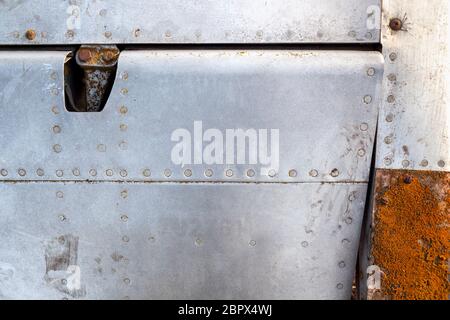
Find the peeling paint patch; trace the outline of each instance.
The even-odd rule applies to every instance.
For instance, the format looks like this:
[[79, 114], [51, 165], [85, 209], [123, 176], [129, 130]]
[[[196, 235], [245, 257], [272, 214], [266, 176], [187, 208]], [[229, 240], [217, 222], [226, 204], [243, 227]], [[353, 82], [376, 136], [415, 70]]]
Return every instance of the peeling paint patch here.
[[449, 273], [450, 235], [449, 231], [450, 215], [450, 173], [428, 171], [428, 172], [394, 170], [378, 170], [376, 177], [376, 186], [374, 220], [372, 239], [372, 253], [373, 263], [380, 267], [382, 273], [381, 286], [377, 296], [382, 299], [405, 300], [445, 300], [449, 299], [450, 287], [448, 279]]

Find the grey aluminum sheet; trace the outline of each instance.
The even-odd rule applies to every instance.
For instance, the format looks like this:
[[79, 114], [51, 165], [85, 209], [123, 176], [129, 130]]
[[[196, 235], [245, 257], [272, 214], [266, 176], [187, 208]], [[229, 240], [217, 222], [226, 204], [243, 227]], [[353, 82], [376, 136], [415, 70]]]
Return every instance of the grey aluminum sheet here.
[[22, 182], [0, 184], [0, 299], [262, 299], [350, 299], [367, 184], [236, 184], [122, 183], [54, 183]]
[[[67, 52], [32, 52], [6, 51], [0, 52], [0, 180], [31, 180], [52, 181], [57, 180], [164, 181], [281, 182], [364, 182], [368, 180], [377, 118], [384, 58], [377, 52], [355, 51], [291, 51], [155, 50], [151, 51], [123, 51], [119, 59], [117, 77], [106, 107], [101, 113], [73, 113], [65, 110], [63, 88], [63, 66]], [[262, 171], [263, 166], [243, 164], [229, 165], [222, 164], [181, 166], [171, 163], [171, 151], [175, 143], [171, 141], [171, 133], [178, 128], [185, 128], [191, 131], [196, 120], [203, 121], [203, 128], [217, 128], [223, 132], [227, 129], [280, 129], [280, 166], [273, 178]], [[257, 173], [250, 177], [246, 175], [250, 168]], [[163, 174], [168, 168], [172, 171], [169, 178]], [[192, 176], [183, 175], [186, 169], [192, 170]], [[233, 172], [231, 178], [225, 174], [230, 168]], [[288, 175], [294, 169], [297, 175]]]
[[[175, 1], [159, 0], [117, 0], [113, 1], [75, 0], [66, 1], [56, 0], [39, 1], [3, 0], [0, 4], [0, 44], [58, 44], [143, 43], [378, 43], [380, 34], [381, 0], [235, 0], [219, 1], [179, 0]], [[33, 30], [35, 36], [28, 39], [26, 35], [27, 30]]]

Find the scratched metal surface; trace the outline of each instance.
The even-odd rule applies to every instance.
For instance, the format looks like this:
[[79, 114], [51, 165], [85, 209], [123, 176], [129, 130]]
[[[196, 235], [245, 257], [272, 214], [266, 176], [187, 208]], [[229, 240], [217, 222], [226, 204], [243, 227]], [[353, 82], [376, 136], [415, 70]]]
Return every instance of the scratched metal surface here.
[[[384, 58], [378, 52], [340, 51], [235, 51], [209, 50], [189, 51], [177, 50], [145, 51], [123, 51], [119, 59], [117, 77], [105, 109], [99, 113], [73, 113], [65, 111], [63, 88], [63, 62], [67, 52], [0, 52], [0, 180], [38, 180], [185, 181], [260, 182], [368, 182], [377, 118]], [[171, 133], [177, 128], [185, 128], [192, 132], [195, 120], [202, 120], [204, 129], [217, 128], [223, 132], [227, 129], [280, 129], [280, 166], [274, 177], [268, 175], [269, 166], [253, 165], [202, 164], [181, 166], [171, 163], [171, 150], [175, 144], [171, 139]], [[256, 170], [254, 176], [247, 176], [248, 169]], [[192, 175], [184, 176], [185, 169], [192, 169]], [[172, 172], [169, 178], [163, 174], [168, 168]], [[234, 172], [230, 178], [225, 173], [230, 169]], [[210, 177], [205, 174], [206, 170], [212, 170]], [[295, 176], [289, 174], [294, 169]]]
[[[39, 44], [166, 43], [378, 43], [380, 32], [381, 0], [301, 0], [244, 0], [210, 1], [189, 0], [177, 1], [155, 0], [147, 1], [65, 0], [30, 1], [22, 0], [2, 0], [0, 4], [0, 44]], [[27, 30], [33, 30], [27, 38]]]
[[[410, 169], [419, 170], [450, 171], [450, 106], [449, 102], [450, 84], [450, 54], [448, 41], [450, 34], [448, 23], [450, 5], [448, 1], [434, 0], [430, 1], [408, 0], [395, 1], [387, 0], [383, 2], [383, 34], [382, 41], [385, 60], [385, 76], [383, 88], [383, 102], [380, 114], [377, 153], [377, 167], [384, 169]], [[393, 18], [400, 18], [404, 23], [401, 31], [392, 31], [389, 27], [389, 21]]]
[[[366, 184], [249, 184], [107, 183], [53, 183], [0, 183], [0, 299], [165, 299], [350, 299], [351, 290], [366, 192]], [[74, 274], [79, 276], [79, 283], [74, 280]]]

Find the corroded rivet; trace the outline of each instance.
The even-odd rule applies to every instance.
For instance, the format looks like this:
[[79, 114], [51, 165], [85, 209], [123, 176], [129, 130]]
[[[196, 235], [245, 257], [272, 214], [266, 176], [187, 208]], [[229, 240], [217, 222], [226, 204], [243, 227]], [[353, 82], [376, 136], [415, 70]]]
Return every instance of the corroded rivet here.
[[407, 175], [403, 178], [403, 182], [406, 184], [411, 184], [413, 180], [413, 178], [411, 176]]
[[446, 165], [445, 161], [441, 160], [439, 161], [438, 162], [438, 166], [442, 168], [444, 168]]
[[106, 146], [103, 144], [98, 144], [97, 146], [97, 150], [100, 152], [106, 152]]
[[165, 169], [164, 171], [164, 175], [165, 177], [169, 177], [173, 174], [172, 173], [170, 169]]
[[338, 283], [336, 287], [337, 287], [337, 289], [341, 290], [345, 287], [344, 286], [342, 283]]
[[110, 177], [113, 176], [113, 170], [111, 169], [107, 169], [106, 171], [106, 175]]
[[389, 59], [392, 61], [395, 61], [398, 57], [397, 53], [392, 53], [389, 55]]
[[125, 106], [121, 106], [119, 110], [121, 114], [126, 114], [128, 112], [128, 108]]
[[123, 170], [120, 170], [120, 176], [122, 177], [126, 177], [127, 175], [127, 171], [125, 169], [121, 169]]
[[255, 171], [252, 169], [247, 170], [247, 173], [246, 173], [248, 177], [254, 177], [255, 175]]
[[54, 152], [56, 153], [60, 153], [62, 150], [62, 149], [61, 145], [57, 144], [56, 143], [53, 147]]
[[226, 174], [227, 177], [232, 177], [233, 175], [233, 170], [231, 169], [227, 169], [225, 174]]
[[367, 70], [367, 75], [370, 76], [374, 76], [375, 74], [375, 69], [372, 67]]
[[151, 175], [151, 171], [148, 169], [144, 169], [142, 173], [144, 177], [150, 177]]
[[214, 172], [213, 173], [212, 169], [206, 169], [205, 172], [205, 176], [209, 178], [211, 178], [213, 176]]
[[293, 169], [289, 171], [289, 174], [288, 172], [289, 177], [293, 178], [297, 177], [298, 174], [296, 170]]
[[192, 171], [191, 169], [188, 169], [184, 170], [184, 176], [187, 177], [191, 177], [192, 175]]
[[128, 220], [128, 216], [127, 215], [123, 215], [122, 214], [121, 219], [123, 222], [127, 222]]
[[388, 80], [392, 82], [393, 82], [397, 81], [397, 77], [396, 74], [389, 74], [388, 76]]
[[317, 177], [319, 174], [317, 170], [313, 169], [309, 172], [309, 175], [312, 177]]
[[330, 174], [332, 177], [338, 177], [340, 173], [338, 169], [336, 168], [332, 170]]
[[360, 130], [363, 131], [368, 131], [369, 125], [366, 123], [362, 123], [360, 126]]
[[26, 170], [24, 169], [19, 169], [18, 172], [19, 176], [23, 176], [22, 177], [26, 175]]
[[64, 195], [62, 191], [57, 191], [56, 193], [56, 197], [61, 199], [65, 196]]
[[345, 268], [346, 266], [345, 262], [344, 261], [340, 261], [338, 265], [339, 265], [339, 268]]
[[122, 241], [128, 243], [130, 240], [128, 236], [124, 235], [122, 238]]
[[253, 247], [256, 246], [256, 241], [255, 240], [251, 240], [249, 243], [249, 245]]
[[78, 168], [74, 168], [72, 171], [73, 175], [75, 176], [79, 176], [80, 174], [80, 170]]
[[272, 170], [269, 170], [268, 175], [270, 178], [274, 178], [277, 174], [277, 173], [274, 169], [270, 169]]
[[55, 134], [57, 134], [61, 133], [61, 127], [58, 125], [54, 125], [52, 129]]
[[58, 169], [57, 171], [56, 169], [56, 176], [58, 177], [62, 177], [64, 175], [63, 170]]
[[40, 168], [39, 167], [36, 171], [37, 176], [41, 177], [44, 176], [44, 170]]
[[394, 30], [395, 31], [400, 31], [402, 29], [403, 25], [403, 23], [401, 19], [397, 18], [392, 18], [390, 21], [389, 25], [390, 29]]
[[372, 96], [368, 95], [364, 96], [363, 100], [365, 104], [370, 104], [372, 101]]
[[97, 175], [97, 171], [95, 169], [91, 169], [90, 168], [89, 173], [91, 176], [96, 176]]
[[309, 246], [309, 243], [307, 241], [303, 241], [301, 244], [301, 246], [305, 248]]
[[30, 41], [35, 39], [36, 35], [36, 34], [35, 30], [31, 29], [29, 29], [25, 32], [25, 36], [29, 41], [30, 39]]
[[366, 153], [366, 152], [365, 150], [361, 148], [361, 149], [358, 150], [357, 153], [359, 157], [364, 157]]
[[121, 92], [122, 95], [127, 95], [128, 93], [128, 89], [126, 88], [122, 88], [120, 92]]
[[8, 175], [8, 171], [5, 169], [1, 169], [0, 172], [1, 175], [5, 177]]
[[395, 100], [396, 100], [394, 95], [389, 95], [387, 98], [387, 102], [391, 104], [395, 102]]
[[125, 124], [120, 124], [120, 130], [122, 131], [126, 131], [127, 129], [127, 125]]

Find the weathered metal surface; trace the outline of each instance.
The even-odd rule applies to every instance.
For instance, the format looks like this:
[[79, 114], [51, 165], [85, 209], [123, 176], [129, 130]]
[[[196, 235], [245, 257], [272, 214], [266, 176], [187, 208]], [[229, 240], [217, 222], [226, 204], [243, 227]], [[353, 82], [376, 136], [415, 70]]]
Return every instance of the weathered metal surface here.
[[0, 212], [0, 298], [89, 299], [174, 299], [350, 299], [366, 190], [366, 184], [257, 184], [101, 183], [48, 183], [30, 182], [10, 183], [2, 182], [0, 186], [1, 207]]
[[[172, 50], [128, 51], [121, 52], [115, 83], [104, 111], [97, 113], [73, 113], [64, 109], [63, 66], [67, 52], [0, 52], [0, 170], [0, 180], [86, 180], [268, 182], [368, 182], [377, 117], [383, 67], [383, 58], [378, 52], [342, 51], [275, 51]], [[225, 133], [226, 129], [279, 129], [279, 168], [247, 162], [239, 164], [195, 164], [182, 166], [172, 163], [171, 151], [175, 144], [170, 134], [181, 127], [193, 133], [194, 121], [202, 121], [203, 129], [215, 128]]]
[[410, 0], [385, 0], [383, 4], [382, 42], [385, 59], [385, 72], [383, 102], [379, 122], [377, 161], [377, 168], [450, 171], [450, 142], [449, 138], [450, 124], [450, 77], [450, 59], [448, 22], [450, 5], [448, 1], [434, 0], [430, 1]]
[[192, 0], [172, 1], [161, 0], [141, 1], [72, 0], [66, 1], [54, 0], [45, 2], [14, 0], [2, 0], [0, 4], [0, 44], [94, 44], [145, 43], [365, 43], [379, 43], [381, 7], [381, 0], [342, 0], [338, 1], [318, 0], [249, 0], [205, 1]]
[[391, 170], [377, 170], [375, 192], [374, 207], [370, 240], [371, 244], [367, 273], [369, 278], [363, 277], [364, 284], [368, 285], [366, 299], [441, 299], [445, 300], [449, 299], [450, 287], [448, 279], [450, 245], [449, 241], [450, 229], [450, 173], [423, 171]]

